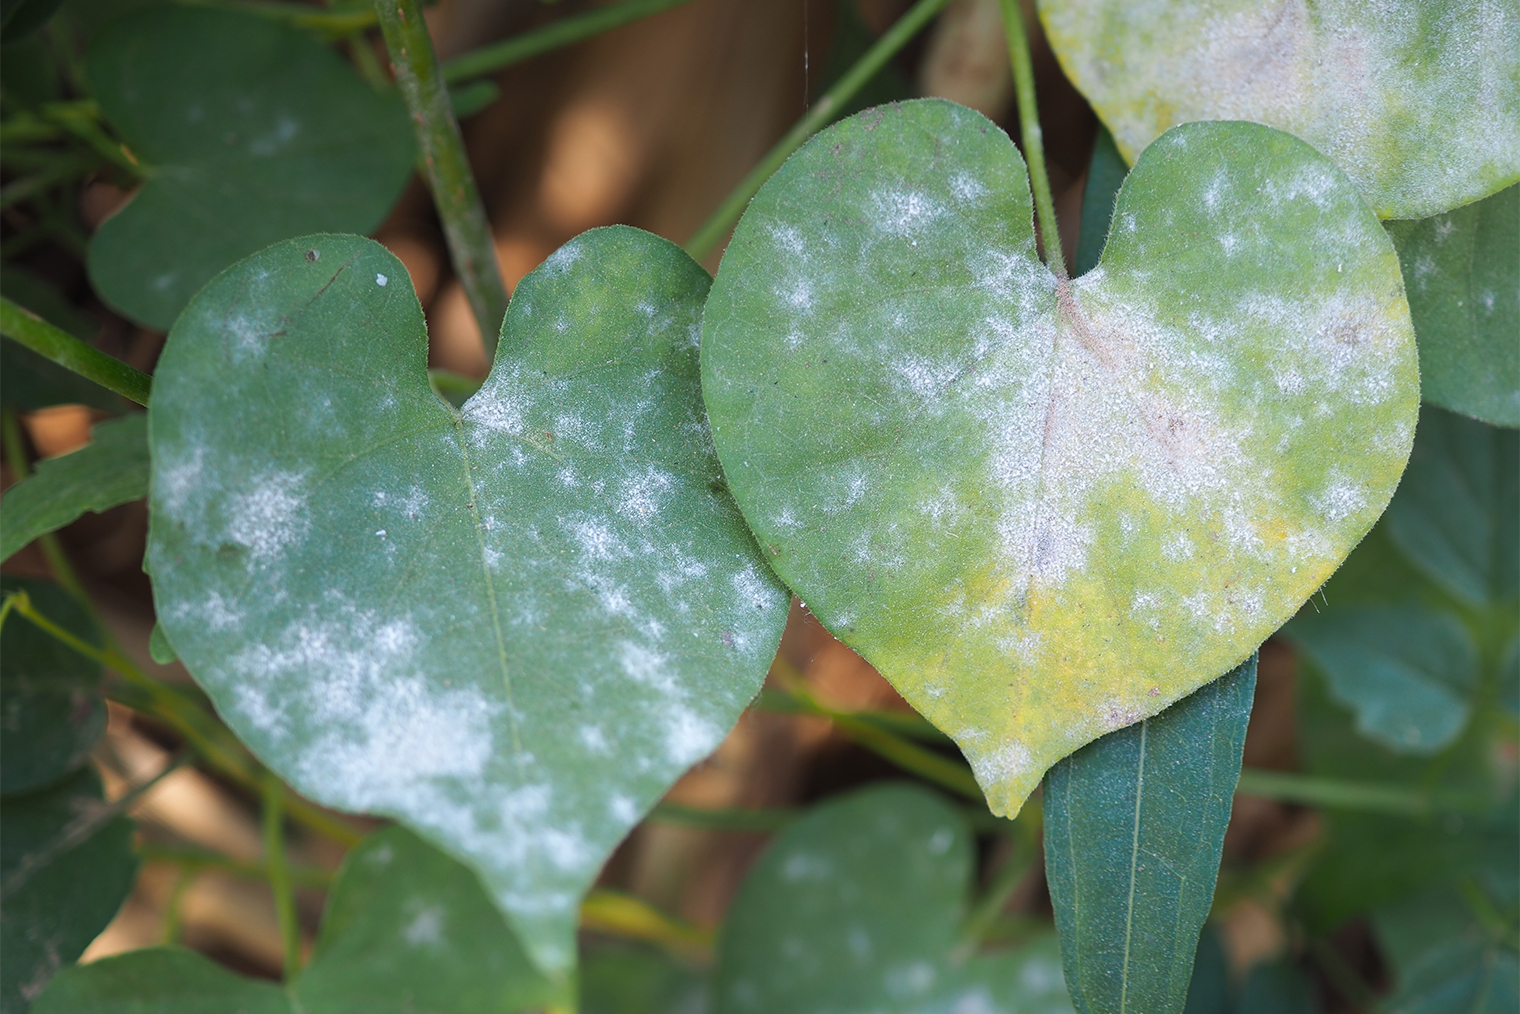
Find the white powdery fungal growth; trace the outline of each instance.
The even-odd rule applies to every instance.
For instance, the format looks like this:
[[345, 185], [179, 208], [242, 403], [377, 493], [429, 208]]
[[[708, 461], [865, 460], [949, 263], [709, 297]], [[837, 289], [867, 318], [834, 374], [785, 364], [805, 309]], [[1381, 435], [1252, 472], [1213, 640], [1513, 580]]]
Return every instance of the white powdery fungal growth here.
[[304, 474], [276, 471], [253, 477], [251, 490], [228, 498], [225, 539], [244, 547], [249, 551], [251, 563], [267, 564], [304, 537], [309, 528]]
[[515, 436], [523, 435], [525, 426], [525, 414], [533, 404], [532, 395], [536, 392], [525, 384], [520, 364], [507, 360], [498, 360], [487, 382], [466, 402], [461, 411], [463, 419], [482, 428], [472, 436], [472, 443], [479, 446], [486, 442], [493, 431]]
[[894, 236], [907, 237], [922, 231], [945, 212], [945, 208], [924, 192], [905, 190], [880, 190], [870, 194], [871, 220], [879, 230]]

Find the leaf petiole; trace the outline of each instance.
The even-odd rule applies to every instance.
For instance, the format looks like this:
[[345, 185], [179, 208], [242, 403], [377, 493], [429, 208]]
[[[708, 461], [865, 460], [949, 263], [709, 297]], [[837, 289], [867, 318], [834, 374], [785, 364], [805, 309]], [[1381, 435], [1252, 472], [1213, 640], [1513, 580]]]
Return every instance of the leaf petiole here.
[[146, 406], [151, 392], [152, 377], [94, 348], [68, 333], [48, 323], [36, 314], [5, 297], [0, 297], [0, 333], [52, 361], [140, 405]]
[[263, 776], [262, 809], [262, 824], [265, 852], [266, 873], [274, 899], [278, 923], [284, 948], [284, 972], [287, 982], [299, 972], [301, 965], [301, 941], [284, 835], [284, 815], [286, 791], [284, 784], [270, 773]]
[[1017, 0], [1000, 0], [1011, 61], [1024, 158], [1027, 164], [1040, 232], [1049, 268], [1063, 282], [1068, 278], [1057, 223], [1043, 149], [1043, 137], [1039, 122], [1029, 43], [1021, 5]]

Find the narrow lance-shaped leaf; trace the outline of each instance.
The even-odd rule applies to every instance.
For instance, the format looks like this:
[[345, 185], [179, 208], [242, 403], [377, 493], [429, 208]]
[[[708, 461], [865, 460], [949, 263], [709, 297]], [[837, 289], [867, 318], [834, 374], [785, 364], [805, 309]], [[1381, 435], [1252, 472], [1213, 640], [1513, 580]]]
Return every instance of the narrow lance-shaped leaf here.
[[908, 1014], [972, 1011], [982, 1014], [1057, 1014], [1071, 1011], [1052, 936], [1043, 933], [1012, 951], [978, 953], [963, 932], [974, 865], [974, 840], [963, 814], [936, 794], [917, 786], [883, 785], [821, 805], [775, 840], [745, 879], [722, 930], [714, 988], [715, 1014], [826, 1014], [839, 1011], [885, 1011]]
[[1082, 1014], [1167, 1014], [1184, 1010], [1201, 928], [1211, 907], [1225, 830], [1229, 820], [1256, 682], [1254, 658], [1160, 714], [1090, 744], [1052, 768], [1045, 781], [1044, 806], [1046, 871], [1060, 936], [1063, 965], [1075, 1005]]
[[111, 23], [91, 42], [86, 69], [101, 111], [145, 166], [146, 180], [127, 205], [101, 225], [91, 240], [87, 258], [91, 282], [104, 300], [128, 316], [165, 331], [197, 290], [237, 259], [290, 236], [326, 230], [368, 232], [383, 220], [414, 170], [415, 147], [399, 96], [375, 92], [339, 54], [299, 28], [254, 14], [168, 5], [135, 12]]
[[1038, 0], [1047, 38], [1071, 81], [1088, 98], [1130, 162], [1168, 128], [1191, 121], [1239, 119], [1270, 125], [1301, 137], [1342, 166], [1381, 218], [1419, 218], [1439, 214], [1495, 193], [1520, 179], [1520, 76], [1513, 43], [1520, 34], [1520, 9], [1509, 3], [1332, 0], [1268, 3], [1246, 0]]
[[1009, 138], [976, 112], [926, 99], [868, 111], [821, 132], [762, 188], [735, 232], [704, 313], [703, 392], [730, 487], [774, 567], [832, 632], [857, 650], [966, 753], [995, 813], [1015, 813], [1050, 764], [1093, 739], [1155, 713], [1240, 663], [1325, 580], [1386, 506], [1408, 454], [1419, 404], [1416, 355], [1396, 257], [1384, 229], [1342, 173], [1303, 141], [1247, 123], [1189, 123], [1152, 145], [1125, 179], [1100, 265], [1074, 282], [1060, 282], [1036, 259], [1026, 172]]
[[536, 961], [558, 972], [572, 964], [579, 898], [615, 845], [685, 768], [712, 750], [758, 690], [779, 639], [787, 604], [724, 489], [703, 421], [697, 374], [697, 324], [709, 277], [666, 240], [623, 227], [593, 231], [567, 244], [517, 288], [492, 376], [458, 413], [428, 388], [424, 319], [403, 265], [373, 241], [326, 235], [280, 244], [236, 265], [198, 295], [171, 333], [157, 371], [149, 434], [153, 458], [149, 556], [160, 620], [173, 647], [243, 742], [304, 794], [336, 808], [393, 815], [477, 870]]
[[8, 558], [39, 536], [63, 527], [87, 512], [99, 512], [147, 496], [149, 466], [146, 414], [139, 413], [95, 425], [90, 444], [71, 453], [37, 462], [34, 473], [5, 491], [0, 519], [0, 561]]
[[1399, 253], [1420, 353], [1422, 397], [1428, 402], [1501, 426], [1520, 427], [1520, 304], [1520, 184], [1478, 202], [1432, 218], [1388, 223], [1387, 227]]

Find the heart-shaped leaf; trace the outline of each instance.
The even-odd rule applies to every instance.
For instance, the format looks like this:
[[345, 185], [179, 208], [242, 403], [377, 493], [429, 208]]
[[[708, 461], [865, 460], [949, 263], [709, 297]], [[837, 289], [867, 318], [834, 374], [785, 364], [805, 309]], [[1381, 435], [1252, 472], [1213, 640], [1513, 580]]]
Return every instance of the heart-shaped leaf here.
[[995, 125], [963, 107], [927, 100], [867, 111], [820, 134], [789, 160], [753, 200], [726, 253], [704, 315], [703, 392], [731, 490], [777, 570], [828, 628], [874, 664], [914, 706], [961, 745], [996, 813], [1015, 813], [1049, 764], [1096, 737], [1155, 713], [1243, 661], [1333, 570], [1386, 506], [1409, 451], [1419, 402], [1416, 355], [1395, 254], [1382, 227], [1340, 171], [1306, 144], [1273, 129], [1245, 123], [1198, 123], [1177, 128], [1143, 154], [1119, 192], [1113, 228], [1098, 268], [1072, 283], [1059, 282], [1036, 258], [1027, 178], [1015, 147]]
[[613, 227], [576, 238], [520, 284], [510, 307], [495, 368], [483, 388], [457, 413], [428, 388], [424, 320], [403, 265], [373, 241], [326, 235], [281, 244], [239, 263], [198, 294], [171, 334], [156, 373], [149, 434], [153, 460], [149, 557], [160, 618], [174, 648], [245, 744], [308, 796], [341, 809], [391, 814], [476, 868], [537, 962], [558, 971], [572, 963], [579, 897], [613, 847], [684, 769], [714, 748], [758, 689], [778, 643], [788, 604], [724, 489], [701, 411], [696, 343], [708, 276], [673, 244], [637, 230]]
[[[106, 709], [100, 687], [102, 666], [74, 651], [23, 617], [12, 615], [6, 618], [0, 638], [0, 796], [29, 791], [52, 782], [84, 763], [106, 726]], [[40, 612], [86, 643], [99, 644], [99, 634], [88, 615], [71, 595], [50, 581], [7, 575], [0, 579], [0, 597], [24, 590]]]
[[399, 96], [374, 92], [332, 49], [295, 27], [255, 14], [167, 5], [131, 14], [107, 26], [91, 44], [86, 68], [102, 112], [145, 166], [146, 181], [126, 207], [102, 224], [90, 242], [87, 266], [96, 292], [116, 309], [149, 326], [166, 331], [194, 293], [233, 261], [287, 237], [326, 230], [368, 232], [382, 221], [412, 174], [415, 145]]
[[1199, 120], [1241, 119], [1273, 126], [1305, 139], [1343, 168], [1382, 218], [1421, 218], [1441, 213], [1495, 193], [1520, 178], [1520, 78], [1513, 50], [1520, 35], [1520, 11], [1513, 4], [1403, 0], [1387, 3], [1226, 0], [1175, 0], [1138, 4], [1128, 0], [1038, 0], [1046, 35], [1068, 76], [1093, 105], [1130, 162], [1154, 139], [1173, 125]]
[[42, 534], [57, 530], [89, 511], [99, 512], [146, 496], [149, 466], [146, 438], [146, 415], [139, 413], [99, 424], [93, 428], [91, 443], [70, 453], [38, 462], [34, 473], [4, 492], [4, 510], [0, 517], [0, 560], [5, 560]]
[[22, 1013], [60, 967], [74, 961], [113, 918], [135, 883], [138, 863], [131, 846], [133, 821], [114, 813], [103, 800], [100, 779], [92, 769], [83, 769], [51, 787], [0, 801], [0, 904], [5, 914], [0, 923], [0, 960], [5, 972], [0, 978], [0, 1011]]
[[1047, 879], [1061, 939], [1062, 960], [1074, 1004], [1082, 1014], [1181, 1014], [1188, 999], [1200, 932], [1212, 904], [1225, 831], [1229, 821], [1256, 684], [1256, 656], [1154, 718], [1107, 735], [1060, 762], [1046, 775], [1043, 807]]
[[1043, 934], [1012, 952], [976, 953], [962, 934], [974, 861], [974, 839], [963, 815], [935, 794], [918, 787], [897, 784], [874, 787], [822, 805], [775, 840], [748, 875], [726, 921], [720, 942], [714, 992], [716, 1014], [823, 1014], [845, 1010], [921, 1014], [968, 1011], [980, 1014], [1057, 1014], [1071, 1011], [1053, 935]]
[[1520, 188], [1518, 184], [1476, 203], [1425, 220], [1387, 223], [1399, 254], [1419, 347], [1424, 400], [1502, 426], [1520, 427], [1520, 295]]
[[542, 1009], [560, 997], [553, 985], [535, 970], [471, 871], [397, 826], [374, 833], [348, 857], [332, 888], [312, 960], [287, 987], [243, 977], [193, 952], [176, 948], [143, 949], [71, 969], [58, 976], [33, 1008], [39, 1014], [76, 1012], [182, 1014], [232, 1011], [265, 1014], [413, 1014], [417, 1012], [484, 1012], [503, 1014]]

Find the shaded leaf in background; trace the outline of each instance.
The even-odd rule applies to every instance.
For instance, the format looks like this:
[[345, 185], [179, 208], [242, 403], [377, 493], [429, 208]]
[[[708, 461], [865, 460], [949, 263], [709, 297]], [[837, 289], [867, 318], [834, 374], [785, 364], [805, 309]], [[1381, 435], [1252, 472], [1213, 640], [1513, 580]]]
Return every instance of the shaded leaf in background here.
[[674, 244], [635, 229], [596, 229], [565, 245], [516, 289], [491, 378], [457, 413], [428, 387], [425, 322], [403, 265], [376, 243], [355, 237], [317, 236], [281, 244], [242, 262], [199, 294], [172, 331], [157, 370], [150, 428], [153, 462], [149, 559], [160, 620], [174, 648], [239, 737], [303, 794], [336, 808], [393, 815], [476, 869], [539, 964], [563, 972], [572, 963], [580, 896], [616, 844], [685, 769], [714, 749], [759, 689], [778, 642], [788, 605], [727, 493], [707, 436], [698, 386], [697, 327], [709, 277]]
[[7, 45], [25, 38], [48, 22], [64, 0], [4, 0], [0, 7], [0, 30]]
[[1472, 605], [1490, 605], [1514, 596], [1520, 585], [1520, 433], [1490, 426], [1427, 406], [1421, 413], [1417, 439], [1399, 493], [1389, 507], [1386, 524], [1390, 538], [1423, 574]]
[[[84, 763], [105, 728], [107, 713], [101, 690], [102, 668], [15, 613], [8, 616], [0, 633], [0, 795], [7, 796], [40, 788]], [[7, 575], [0, 577], [0, 595], [25, 590], [39, 611], [87, 643], [99, 644], [99, 632], [74, 597], [49, 580]]]
[[1520, 179], [1520, 77], [1514, 57], [1514, 41], [1520, 34], [1520, 9], [1511, 4], [1406, 0], [1369, 4], [1354, 0], [1262, 4], [1254, 0], [1038, 0], [1047, 37], [1067, 76], [1093, 105], [1129, 162], [1168, 128], [1194, 120], [1244, 120], [1266, 124], [1300, 136], [1342, 166], [1381, 218], [1424, 218], [1491, 195]]
[[0, 800], [0, 904], [5, 914], [0, 923], [0, 1014], [21, 1014], [59, 968], [74, 961], [113, 918], [135, 883], [138, 863], [132, 849], [133, 821], [123, 816], [101, 818], [105, 807], [97, 774], [88, 767], [50, 788]]
[[774, 567], [831, 632], [859, 651], [924, 715], [958, 741], [996, 813], [1015, 813], [1049, 765], [1089, 741], [1155, 713], [1241, 662], [1321, 584], [1382, 512], [1406, 460], [1418, 408], [1416, 353], [1392, 242], [1342, 172], [1298, 139], [1256, 124], [1186, 124], [1149, 149], [1125, 181], [1101, 265], [1073, 283], [1059, 283], [1036, 257], [1025, 168], [1009, 138], [979, 114], [940, 100], [919, 100], [867, 111], [815, 135], [758, 192], [733, 236], [704, 314], [703, 391], [728, 483]]
[[1246, 975], [1234, 1014], [1317, 1014], [1321, 1007], [1310, 983], [1299, 968], [1284, 959], [1258, 963]]
[[145, 166], [147, 179], [130, 202], [98, 228], [88, 250], [89, 275], [99, 296], [126, 315], [159, 330], [167, 330], [195, 291], [237, 259], [290, 236], [328, 230], [367, 233], [385, 217], [412, 173], [416, 147], [398, 93], [378, 94], [338, 54], [298, 28], [256, 15], [170, 5], [134, 13], [110, 24], [92, 41], [86, 69], [103, 114]]
[[579, 978], [579, 1014], [705, 1014], [710, 1008], [707, 981], [702, 975], [654, 949], [622, 944], [589, 947], [582, 953]]
[[[817, 94], [821, 95], [836, 83], [871, 46], [876, 40], [876, 35], [862, 18], [858, 0], [833, 0], [833, 27]], [[912, 83], [893, 60], [891, 59], [840, 107], [834, 120], [842, 119], [865, 108], [911, 97], [916, 93]]]
[[1520, 427], [1520, 293], [1520, 186], [1511, 186], [1497, 194], [1442, 215], [1416, 221], [1390, 222], [1387, 227], [1399, 253], [1420, 353], [1422, 396], [1426, 401], [1498, 425]]
[[1078, 245], [1074, 263], [1074, 273], [1079, 277], [1098, 265], [1111, 223], [1116, 196], [1128, 171], [1128, 166], [1121, 156], [1109, 131], [1100, 124], [1094, 144], [1084, 188], [1080, 217]]
[[[1443, 888], [1424, 892], [1378, 908], [1372, 918], [1382, 950], [1389, 962], [1395, 991], [1382, 1008], [1392, 1014], [1510, 1014], [1520, 1008], [1520, 967], [1513, 941], [1504, 943], [1482, 925], [1469, 905], [1455, 889]], [[1514, 905], [1514, 896], [1497, 900], [1500, 907]]]
[[1290, 624], [1291, 638], [1325, 673], [1332, 695], [1355, 711], [1358, 731], [1396, 751], [1431, 754], [1457, 738], [1471, 713], [1479, 666], [1477, 645], [1463, 624], [1451, 614], [1413, 606], [1368, 607], [1364, 606], [1303, 613]]
[[923, 1014], [962, 1010], [988, 1014], [1061, 1014], [1070, 1011], [1054, 937], [1045, 934], [1009, 952], [969, 953], [962, 932], [974, 867], [974, 840], [963, 814], [937, 794], [916, 786], [889, 783], [822, 803], [777, 838], [749, 872], [723, 926], [714, 976], [714, 1010], [720, 1014], [819, 1014], [841, 1011]]
[[1055, 765], [1046, 777], [1043, 801], [1046, 873], [1060, 937], [1063, 966], [1076, 1008], [1083, 1014], [1167, 1014], [1185, 1009], [1200, 932], [1212, 903], [1225, 829], [1229, 820], [1256, 683], [1255, 655], [1236, 669], [1153, 718], [1105, 736]]
[[96, 424], [91, 433], [91, 442], [76, 451], [37, 462], [32, 475], [5, 490], [0, 518], [0, 560], [5, 560], [41, 535], [61, 528], [88, 512], [100, 512], [147, 496], [149, 466], [146, 414], [138, 413]]
[[[23, 412], [60, 404], [84, 404], [107, 411], [120, 411], [123, 406], [121, 399], [106, 389], [58, 365], [8, 338], [0, 338], [0, 404]], [[0, 273], [0, 293], [83, 341], [91, 344], [97, 331], [96, 325], [40, 278], [21, 267], [6, 263]]]
[[1231, 1003], [1228, 960], [1218, 931], [1210, 924], [1206, 923], [1200, 932], [1189, 984], [1184, 1014], [1229, 1014]]
[[286, 989], [238, 975], [190, 951], [170, 947], [139, 950], [69, 970], [58, 977], [34, 1008], [37, 1014], [71, 1014], [85, 1010], [102, 1014], [221, 1014], [226, 1011], [278, 1014], [505, 1014], [540, 1009], [557, 998], [554, 987], [534, 968], [471, 871], [399, 827], [390, 827], [374, 833], [347, 857], [329, 897], [321, 932], [310, 961]]

